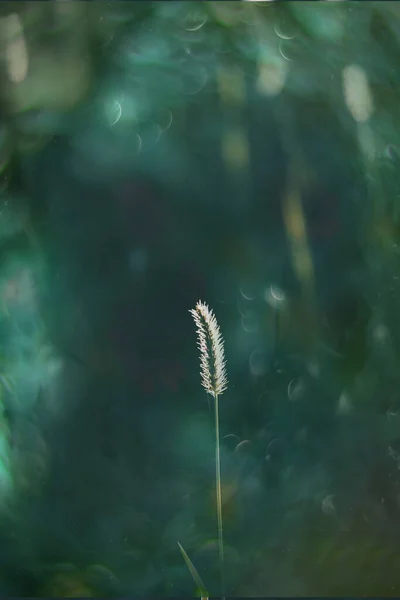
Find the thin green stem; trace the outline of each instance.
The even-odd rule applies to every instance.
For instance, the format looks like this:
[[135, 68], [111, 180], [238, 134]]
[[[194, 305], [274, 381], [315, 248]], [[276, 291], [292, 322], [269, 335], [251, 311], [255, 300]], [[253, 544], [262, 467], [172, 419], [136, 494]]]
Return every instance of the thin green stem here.
[[216, 393], [215, 398], [215, 418], [216, 440], [216, 493], [217, 513], [218, 535], [218, 543], [220, 567], [221, 587], [221, 593], [223, 597], [225, 592], [224, 571], [224, 558], [223, 535], [222, 508], [221, 478], [220, 455], [219, 425], [219, 409], [218, 396]]

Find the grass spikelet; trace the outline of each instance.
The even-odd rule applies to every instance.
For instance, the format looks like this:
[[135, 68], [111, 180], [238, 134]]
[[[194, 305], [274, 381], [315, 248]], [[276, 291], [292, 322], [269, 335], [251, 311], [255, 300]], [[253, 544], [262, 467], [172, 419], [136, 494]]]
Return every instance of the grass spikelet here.
[[207, 305], [200, 301], [196, 304], [196, 308], [189, 311], [192, 315], [197, 326], [198, 344], [200, 352], [200, 365], [202, 384], [207, 393], [215, 397], [220, 395], [226, 390], [228, 382], [227, 379], [223, 339], [213, 311], [209, 309]]
[[226, 389], [228, 384], [225, 359], [223, 338], [214, 313], [205, 303], [198, 301], [195, 308], [190, 311], [197, 327], [198, 345], [200, 352], [200, 369], [202, 384], [205, 390], [214, 397], [215, 413], [216, 446], [215, 450], [216, 472], [216, 499], [219, 555], [221, 580], [221, 594], [224, 595], [224, 556], [223, 533], [222, 506], [219, 425], [219, 397]]

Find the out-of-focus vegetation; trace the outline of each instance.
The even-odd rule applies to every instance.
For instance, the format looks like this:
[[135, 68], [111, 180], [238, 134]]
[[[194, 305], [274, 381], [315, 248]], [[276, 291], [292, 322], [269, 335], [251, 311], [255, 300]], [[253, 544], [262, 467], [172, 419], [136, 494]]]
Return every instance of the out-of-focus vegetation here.
[[400, 4], [395, 2], [81, 2], [63, 1], [0, 3], [0, 591], [6, 595], [99, 596], [120, 594], [191, 595], [194, 587], [176, 543], [179, 539], [211, 593], [218, 591], [212, 411], [200, 391], [194, 333], [188, 311], [200, 297], [214, 307], [225, 340], [230, 386], [220, 405], [222, 480], [227, 595], [398, 595], [400, 539], [400, 269], [399, 104]]

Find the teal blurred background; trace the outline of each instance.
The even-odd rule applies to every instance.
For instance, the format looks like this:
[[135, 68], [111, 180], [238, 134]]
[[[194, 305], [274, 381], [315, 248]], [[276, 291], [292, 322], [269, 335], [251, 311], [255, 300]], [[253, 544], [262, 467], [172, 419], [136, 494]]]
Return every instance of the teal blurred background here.
[[198, 592], [176, 544], [183, 545], [211, 594], [219, 594], [214, 468], [214, 421], [212, 401], [201, 387], [195, 327], [189, 312], [200, 298], [214, 310], [224, 338], [229, 385], [219, 403], [227, 596], [398, 596], [400, 592], [400, 373], [400, 220], [398, 104], [399, 100], [400, 4], [393, 2], [82, 2], [61, 1], [0, 3], [0, 591], [1, 595], [77, 597], [114, 595], [192, 596]]

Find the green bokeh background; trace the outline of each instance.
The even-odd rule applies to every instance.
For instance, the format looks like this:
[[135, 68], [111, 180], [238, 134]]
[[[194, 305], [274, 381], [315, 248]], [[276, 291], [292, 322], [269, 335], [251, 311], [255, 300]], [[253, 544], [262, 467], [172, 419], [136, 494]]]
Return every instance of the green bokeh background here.
[[[2, 2], [0, 11], [0, 592], [5, 595], [79, 597], [114, 595], [191, 596], [197, 591], [176, 544], [182, 543], [212, 596], [219, 592], [214, 470], [214, 426], [212, 401], [201, 388], [195, 329], [189, 311], [200, 298], [214, 309], [225, 343], [229, 385], [220, 402], [221, 453], [227, 596], [397, 596], [399, 592], [400, 475], [399, 358], [400, 341], [399, 184], [400, 147], [398, 129], [400, 4], [390, 2], [91, 2]], [[366, 102], [368, 89], [374, 110], [362, 121], [346, 102], [342, 71], [353, 64], [366, 76], [367, 88], [356, 89], [358, 103]]]

